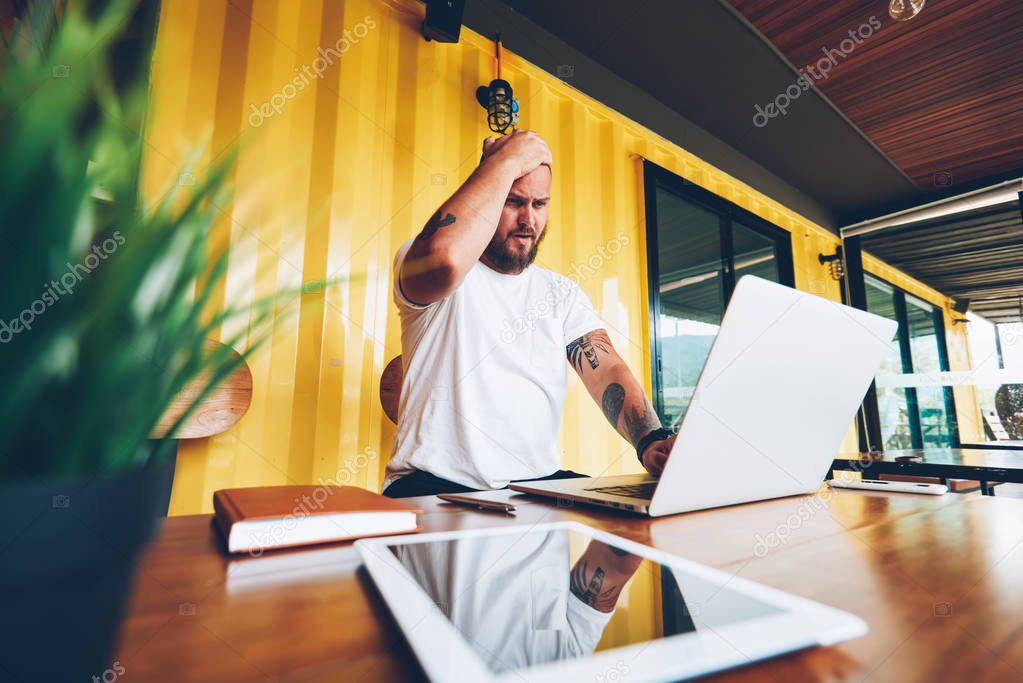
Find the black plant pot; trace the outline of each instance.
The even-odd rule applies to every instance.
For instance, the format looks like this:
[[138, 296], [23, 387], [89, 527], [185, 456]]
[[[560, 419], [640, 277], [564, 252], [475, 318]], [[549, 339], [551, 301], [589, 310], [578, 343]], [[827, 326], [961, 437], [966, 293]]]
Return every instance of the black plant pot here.
[[3, 548], [0, 563], [0, 612], [3, 680], [66, 682], [108, 680], [125, 671], [111, 659], [120, 621], [131, 588], [139, 554], [153, 537], [160, 519], [166, 512], [167, 493], [173, 473], [173, 457], [169, 463], [120, 473], [48, 480], [30, 479], [0, 484], [0, 542]]

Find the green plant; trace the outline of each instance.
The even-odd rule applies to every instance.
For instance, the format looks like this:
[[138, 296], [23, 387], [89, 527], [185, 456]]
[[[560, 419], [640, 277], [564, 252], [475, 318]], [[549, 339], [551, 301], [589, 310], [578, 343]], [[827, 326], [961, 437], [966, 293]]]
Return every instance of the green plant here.
[[248, 341], [243, 359], [267, 338], [284, 296], [292, 297], [323, 285], [278, 294], [245, 309], [209, 313], [209, 303], [227, 268], [227, 252], [211, 257], [210, 230], [226, 195], [225, 181], [232, 159], [222, 160], [193, 185], [177, 186], [152, 207], [141, 197], [140, 178], [153, 25], [138, 27], [139, 5], [121, 0], [96, 8], [101, 3], [73, 2], [61, 9], [42, 42], [16, 30], [5, 38], [0, 75], [0, 227], [4, 254], [0, 314], [0, 478], [113, 471], [165, 458], [170, 449], [166, 440], [148, 448], [148, 437], [162, 414], [185, 385], [198, 377], [205, 388], [200, 400], [241, 363], [226, 347], [207, 353], [203, 343], [229, 316], [249, 315], [247, 330], [225, 343], [236, 348]]

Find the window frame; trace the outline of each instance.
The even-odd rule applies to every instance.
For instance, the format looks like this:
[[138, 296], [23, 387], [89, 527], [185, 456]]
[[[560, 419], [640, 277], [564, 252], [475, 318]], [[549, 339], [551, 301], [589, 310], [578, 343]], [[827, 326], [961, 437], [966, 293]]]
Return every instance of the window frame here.
[[775, 243], [775, 255], [780, 283], [795, 288], [791, 233], [730, 201], [644, 158], [643, 167], [648, 294], [649, 343], [652, 392], [652, 401], [658, 416], [663, 415], [662, 357], [659, 341], [660, 333], [660, 266], [658, 260], [657, 209], [656, 204], [658, 188], [663, 189], [718, 216], [721, 245], [721, 266], [725, 309], [735, 288], [735, 261], [732, 222], [737, 220], [744, 227]]

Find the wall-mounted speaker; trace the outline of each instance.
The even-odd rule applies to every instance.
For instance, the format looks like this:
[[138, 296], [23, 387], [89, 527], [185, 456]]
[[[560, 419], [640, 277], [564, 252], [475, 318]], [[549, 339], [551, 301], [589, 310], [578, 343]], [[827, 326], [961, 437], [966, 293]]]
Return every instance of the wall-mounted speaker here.
[[426, 8], [425, 20], [422, 26], [422, 33], [426, 40], [434, 40], [445, 43], [458, 43], [465, 4], [465, 0], [425, 0]]
[[964, 298], [955, 300], [953, 305], [952, 310], [959, 314], [964, 315], [968, 312], [970, 306], [971, 300], [968, 298]]

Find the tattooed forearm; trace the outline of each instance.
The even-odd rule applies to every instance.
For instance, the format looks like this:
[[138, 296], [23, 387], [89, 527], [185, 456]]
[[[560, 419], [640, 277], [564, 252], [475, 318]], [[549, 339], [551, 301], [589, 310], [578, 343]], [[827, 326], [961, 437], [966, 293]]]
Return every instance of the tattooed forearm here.
[[[613, 428], [634, 445], [651, 431], [661, 426], [660, 421], [642, 387], [619, 356], [615, 352], [605, 329], [597, 329], [576, 339], [566, 347], [568, 361], [575, 368], [590, 394], [600, 406], [603, 413]], [[602, 361], [605, 366], [598, 371]]]
[[625, 429], [631, 442], [634, 446], [651, 431], [661, 426], [659, 419], [643, 395], [642, 401], [638, 406], [634, 404], [625, 408]]
[[580, 374], [583, 370], [584, 359], [591, 369], [597, 369], [599, 366], [598, 349], [606, 354], [610, 354], [611, 342], [605, 330], [595, 330], [571, 342], [566, 348], [568, 359]]
[[440, 210], [438, 210], [426, 225], [418, 237], [425, 240], [429, 240], [438, 229], [452, 224], [456, 221], [456, 217], [452, 214], [448, 213], [442, 219]]
[[616, 430], [624, 401], [625, 391], [621, 384], [617, 383], [611, 383], [605, 390], [602, 397], [602, 411], [607, 419]]
[[619, 591], [616, 585], [603, 590], [603, 585], [606, 573], [602, 567], [596, 567], [592, 574], [588, 574], [586, 561], [581, 558], [572, 571], [570, 585], [571, 592], [583, 602], [593, 608], [605, 612], [611, 612], [617, 600]]

